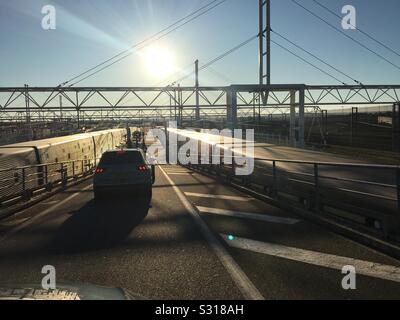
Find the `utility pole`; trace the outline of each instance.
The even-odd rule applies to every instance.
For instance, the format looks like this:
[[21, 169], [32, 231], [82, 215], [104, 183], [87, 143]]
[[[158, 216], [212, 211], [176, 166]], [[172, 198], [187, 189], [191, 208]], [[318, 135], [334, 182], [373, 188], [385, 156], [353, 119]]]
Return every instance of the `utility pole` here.
[[395, 152], [400, 152], [400, 103], [398, 103], [393, 105], [392, 116], [392, 150]]
[[79, 99], [78, 91], [76, 91], [76, 103], [77, 119], [77, 125], [79, 131], [80, 129], [80, 114]]
[[290, 146], [293, 147], [297, 147], [296, 138], [296, 91], [292, 90], [290, 93], [290, 119], [289, 136]]
[[59, 96], [60, 112], [60, 123], [62, 123], [63, 119], [63, 112], [62, 107], [63, 109], [62, 95]]
[[175, 88], [174, 90], [174, 119], [176, 123], [177, 121], [177, 92]]
[[271, 9], [270, 4], [271, 6], [270, 0], [266, 0], [266, 15], [267, 23], [266, 36], [266, 40], [267, 52], [266, 50], [267, 56], [267, 67], [266, 65], [267, 71], [266, 75], [267, 79], [267, 84], [270, 85], [271, 83]]
[[200, 120], [200, 115], [199, 96], [199, 60], [196, 60], [195, 63], [195, 79], [196, 97], [196, 106], [195, 119], [196, 121]]
[[259, 0], [259, 85], [271, 85], [271, 0]]
[[183, 109], [182, 102], [182, 92], [180, 88], [180, 84], [178, 82], [177, 88], [178, 86], [178, 117], [177, 124], [179, 128], [182, 124], [182, 118], [183, 112], [182, 107]]
[[26, 121], [27, 135], [28, 141], [31, 141], [33, 137], [32, 127], [31, 123], [30, 108], [30, 102], [28, 86], [27, 84], [24, 85], [25, 89], [25, 97], [26, 115]]
[[355, 142], [355, 138], [357, 134], [358, 116], [358, 107], [352, 107], [351, 116], [351, 124], [350, 141], [350, 145], [353, 146], [354, 146]]

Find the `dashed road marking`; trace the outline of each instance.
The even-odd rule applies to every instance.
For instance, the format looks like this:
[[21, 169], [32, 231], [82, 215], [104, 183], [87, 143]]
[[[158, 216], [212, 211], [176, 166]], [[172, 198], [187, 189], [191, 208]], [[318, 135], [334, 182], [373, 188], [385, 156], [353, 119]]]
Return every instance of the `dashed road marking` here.
[[53, 200], [55, 201], [41, 202], [39, 203], [42, 205], [51, 205], [55, 204], [59, 202], [58, 200]]
[[324, 267], [341, 270], [344, 266], [349, 265], [354, 266], [357, 273], [362, 275], [396, 282], [400, 282], [400, 267], [388, 265], [341, 256], [312, 251], [276, 244], [263, 242], [221, 234], [222, 237], [230, 247], [237, 248], [263, 254], [314, 265]]
[[198, 206], [197, 209], [202, 213], [214, 214], [239, 218], [250, 219], [269, 222], [273, 223], [288, 224], [292, 225], [298, 223], [300, 220], [292, 218], [288, 218], [256, 213], [244, 212], [229, 210], [214, 208]]
[[188, 200], [180, 189], [176, 185], [164, 170], [160, 166], [160, 170], [164, 175], [173, 188], [178, 197], [184, 206], [193, 218], [195, 222], [198, 226], [204, 237], [219, 259], [222, 264], [230, 275], [232, 279], [241, 292], [244, 298], [254, 300], [263, 300], [264, 298], [257, 288], [254, 285], [236, 262], [229, 254], [221, 243], [208, 227], [207, 225], [199, 215], [196, 210]]
[[0, 227], [10, 227], [16, 225], [17, 225], [26, 221], [30, 218], [28, 217], [24, 218], [14, 219], [7, 221], [5, 221], [0, 223]]
[[223, 200], [243, 201], [251, 201], [255, 199], [248, 197], [235, 196], [223, 195], [205, 194], [189, 192], [185, 192], [185, 194], [186, 196], [203, 198], [209, 198]]

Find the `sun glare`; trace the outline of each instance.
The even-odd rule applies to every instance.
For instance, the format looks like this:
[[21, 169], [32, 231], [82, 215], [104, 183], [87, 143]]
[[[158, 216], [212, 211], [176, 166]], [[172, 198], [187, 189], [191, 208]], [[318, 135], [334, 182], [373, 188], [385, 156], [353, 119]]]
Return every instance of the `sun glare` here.
[[150, 74], [157, 77], [162, 78], [170, 75], [173, 70], [173, 61], [172, 56], [170, 52], [167, 48], [158, 46], [153, 46], [146, 49], [144, 53], [144, 56], [147, 68]]

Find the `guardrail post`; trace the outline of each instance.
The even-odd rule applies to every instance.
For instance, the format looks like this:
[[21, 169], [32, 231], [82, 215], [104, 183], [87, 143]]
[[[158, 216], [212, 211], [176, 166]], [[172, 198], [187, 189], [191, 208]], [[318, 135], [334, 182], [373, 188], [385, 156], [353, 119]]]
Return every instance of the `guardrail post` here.
[[202, 143], [197, 142], [198, 147], [197, 164], [197, 165], [193, 166], [198, 168], [196, 169], [201, 169], [202, 161], [202, 151], [201, 153], [202, 148], [201, 147]]
[[397, 207], [400, 214], [400, 168], [397, 168], [397, 175], [396, 173], [397, 179]]
[[25, 172], [25, 168], [22, 168], [22, 185], [23, 193], [25, 196], [26, 188], [26, 181]]
[[209, 158], [208, 167], [208, 172], [210, 173], [212, 172], [213, 156], [213, 150], [211, 144], [209, 147], [208, 145], [209, 151], [209, 155], [208, 153]]
[[64, 168], [64, 164], [62, 162], [61, 165], [61, 170], [60, 168], [61, 176], [61, 181], [63, 185], [65, 185], [67, 181], [66, 177], [66, 173]]
[[276, 162], [274, 159], [273, 164], [273, 182], [272, 195], [275, 196], [276, 196], [277, 192], [277, 173], [276, 166]]
[[45, 165], [44, 169], [45, 171], [45, 184], [47, 187], [48, 181], [48, 165]]
[[231, 171], [231, 180], [234, 180], [236, 175], [236, 167], [235, 156], [234, 151], [232, 151], [232, 155], [231, 160], [232, 158]]
[[315, 206], [316, 212], [318, 212], [320, 211], [319, 202], [320, 202], [319, 195], [319, 170], [318, 165], [316, 162], [314, 165], [314, 175], [315, 193]]
[[[220, 160], [219, 161], [218, 168], [219, 172], [218, 175], [222, 177], [222, 174], [225, 170], [225, 164], [224, 159], [221, 154], [220, 156]], [[228, 173], [227, 175], [226, 173], [226, 179], [230, 178], [229, 177]]]

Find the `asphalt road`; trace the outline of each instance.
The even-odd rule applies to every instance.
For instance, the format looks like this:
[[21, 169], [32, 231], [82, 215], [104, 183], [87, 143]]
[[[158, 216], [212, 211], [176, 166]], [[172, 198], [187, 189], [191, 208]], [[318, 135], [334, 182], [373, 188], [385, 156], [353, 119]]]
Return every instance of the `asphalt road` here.
[[[40, 271], [44, 265], [55, 265], [58, 283], [78, 284], [85, 283], [124, 288], [149, 299], [363, 299], [400, 298], [400, 262], [335, 234], [286, 212], [254, 199], [216, 181], [178, 166], [163, 166], [157, 169], [152, 202], [150, 208], [137, 199], [112, 199], [98, 203], [93, 202], [91, 180], [69, 189], [28, 209], [9, 219], [0, 222], [0, 286], [28, 283], [40, 284], [43, 276]], [[354, 265], [356, 272], [356, 290], [344, 290], [341, 283], [344, 276], [340, 270], [346, 265]]]

